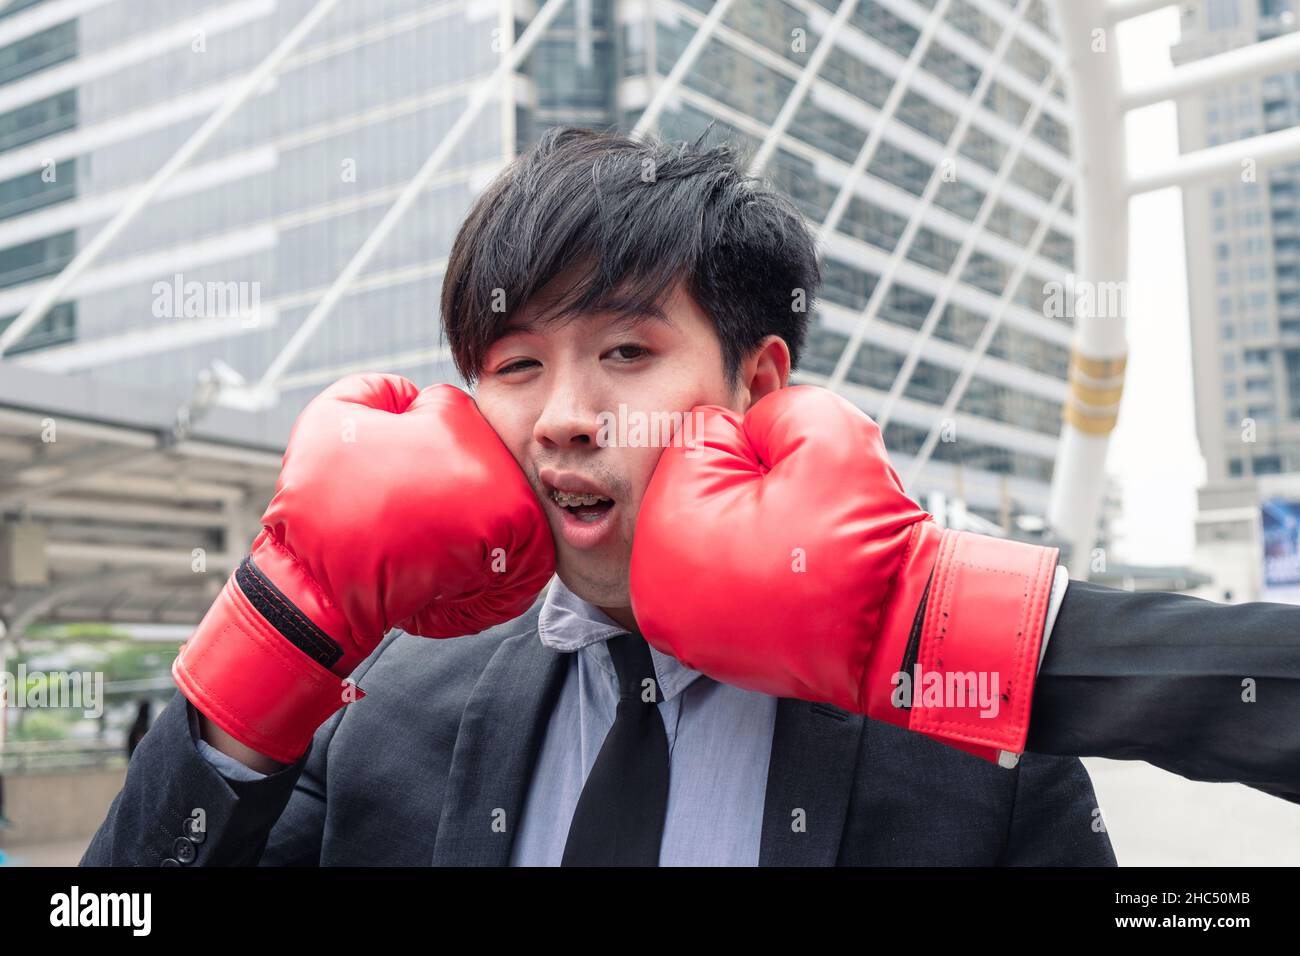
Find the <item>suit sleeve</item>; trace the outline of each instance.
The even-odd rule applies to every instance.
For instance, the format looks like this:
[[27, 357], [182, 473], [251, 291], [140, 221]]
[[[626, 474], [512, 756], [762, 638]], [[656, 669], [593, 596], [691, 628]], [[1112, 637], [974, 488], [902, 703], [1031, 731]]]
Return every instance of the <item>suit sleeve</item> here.
[[1300, 802], [1300, 607], [1266, 602], [1225, 605], [1185, 595], [1160, 592], [1130, 592], [1081, 581], [1069, 582], [1036, 682], [1027, 749], [1038, 754], [1088, 756], [1142, 760], [1193, 780], [1242, 783], [1292, 802]]
[[[267, 776], [248, 769], [223, 775], [219, 768], [224, 763], [201, 754], [198, 712], [179, 690], [139, 744], [130, 762], [125, 782], [81, 861], [81, 866], [160, 866], [166, 861], [192, 866], [318, 866], [325, 830], [328, 748], [335, 732], [349, 710], [344, 706], [317, 730], [307, 751], [297, 762]], [[401, 631], [394, 630], [353, 674], [358, 680]], [[202, 819], [201, 833], [191, 820]]]
[[257, 781], [227, 779], [199, 753], [196, 743], [199, 738], [197, 712], [179, 690], [142, 739], [130, 761], [124, 784], [81, 860], [81, 866], [158, 866], [163, 865], [232, 866], [257, 864], [275, 824], [290, 803], [304, 768], [319, 748], [316, 739], [299, 761]]

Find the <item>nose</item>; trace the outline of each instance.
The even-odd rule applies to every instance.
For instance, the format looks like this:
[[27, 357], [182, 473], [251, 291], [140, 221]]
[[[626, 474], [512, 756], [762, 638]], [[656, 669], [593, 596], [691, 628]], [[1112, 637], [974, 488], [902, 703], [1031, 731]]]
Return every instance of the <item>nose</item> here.
[[534, 438], [543, 447], [554, 450], [585, 448], [596, 448], [600, 425], [600, 411], [595, 389], [589, 384], [571, 377], [563, 380], [557, 379], [550, 390], [534, 428]]

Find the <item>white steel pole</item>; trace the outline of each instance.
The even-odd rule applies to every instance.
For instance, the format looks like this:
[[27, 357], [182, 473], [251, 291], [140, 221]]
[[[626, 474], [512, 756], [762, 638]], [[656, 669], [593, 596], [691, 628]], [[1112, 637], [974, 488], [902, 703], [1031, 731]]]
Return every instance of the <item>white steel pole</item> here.
[[[1081, 175], [1075, 195], [1077, 270], [1080, 279], [1096, 288], [1127, 288], [1128, 243], [1127, 152], [1115, 27], [1108, 21], [1106, 5], [1100, 0], [1057, 0], [1056, 7], [1076, 120], [1073, 139]], [[1095, 538], [1107, 449], [1117, 418], [1127, 352], [1126, 315], [1095, 309], [1076, 310], [1070, 369], [1070, 385], [1047, 513], [1050, 526], [1071, 546], [1068, 567], [1072, 577], [1086, 579]], [[1092, 295], [1094, 305], [1110, 300], [1108, 296]]]

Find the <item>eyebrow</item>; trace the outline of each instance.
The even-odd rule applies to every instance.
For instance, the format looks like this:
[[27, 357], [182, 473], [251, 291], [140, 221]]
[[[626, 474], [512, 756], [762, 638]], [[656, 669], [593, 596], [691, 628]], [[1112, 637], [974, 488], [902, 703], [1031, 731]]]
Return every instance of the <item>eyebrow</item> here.
[[[631, 329], [650, 321], [658, 321], [668, 325], [673, 325], [672, 319], [660, 307], [653, 307], [649, 310], [644, 312], [619, 315], [609, 320], [611, 325], [617, 328]], [[525, 321], [520, 319], [511, 319], [501, 330], [501, 336], [519, 333], [536, 333], [540, 324], [536, 318]]]

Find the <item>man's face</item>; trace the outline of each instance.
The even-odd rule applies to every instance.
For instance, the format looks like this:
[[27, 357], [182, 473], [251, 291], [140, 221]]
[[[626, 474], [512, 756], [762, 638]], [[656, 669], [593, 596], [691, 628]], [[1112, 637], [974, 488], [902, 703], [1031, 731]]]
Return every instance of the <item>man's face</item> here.
[[[726, 386], [720, 342], [711, 320], [680, 286], [662, 307], [667, 321], [650, 315], [635, 323], [619, 322], [609, 313], [563, 318], [546, 325], [528, 325], [541, 310], [532, 302], [487, 353], [475, 395], [479, 409], [518, 462], [541, 501], [555, 539], [558, 575], [578, 596], [603, 609], [630, 606], [628, 578], [635, 524], [642, 498], [663, 449], [663, 440], [618, 442], [616, 423], [621, 411], [626, 420], [661, 421], [673, 412], [685, 416], [694, 405], [715, 404], [739, 410], [747, 392]], [[592, 498], [565, 497], [563, 492], [592, 494], [609, 500], [586, 505]]]

